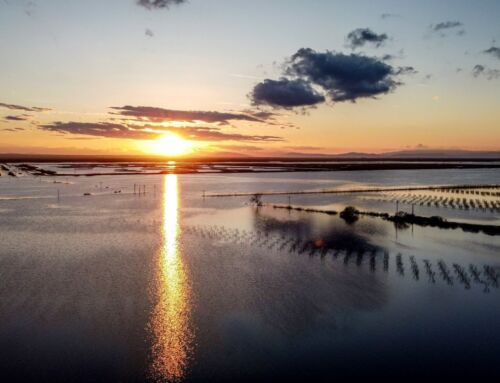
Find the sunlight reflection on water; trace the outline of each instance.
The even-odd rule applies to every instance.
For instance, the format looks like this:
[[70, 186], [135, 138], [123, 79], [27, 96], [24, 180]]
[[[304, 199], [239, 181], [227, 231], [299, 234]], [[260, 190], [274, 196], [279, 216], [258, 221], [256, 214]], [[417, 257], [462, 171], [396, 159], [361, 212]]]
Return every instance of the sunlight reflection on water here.
[[190, 323], [191, 301], [191, 291], [188, 276], [181, 255], [179, 245], [180, 228], [178, 220], [179, 199], [177, 175], [170, 174], [165, 177], [164, 184], [162, 231], [163, 242], [158, 260], [155, 294], [157, 302], [153, 312], [150, 325], [153, 338], [152, 351], [151, 374], [155, 380], [178, 381], [185, 376], [188, 362], [192, 349], [194, 335]]

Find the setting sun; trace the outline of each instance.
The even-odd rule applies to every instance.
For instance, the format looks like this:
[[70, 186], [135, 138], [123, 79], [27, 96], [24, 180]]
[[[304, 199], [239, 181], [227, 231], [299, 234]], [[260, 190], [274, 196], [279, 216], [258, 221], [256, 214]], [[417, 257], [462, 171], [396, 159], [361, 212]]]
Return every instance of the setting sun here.
[[150, 142], [148, 149], [148, 151], [154, 154], [160, 155], [171, 156], [177, 156], [186, 154], [192, 151], [193, 146], [191, 142], [175, 134], [169, 133], [162, 136], [156, 140]]

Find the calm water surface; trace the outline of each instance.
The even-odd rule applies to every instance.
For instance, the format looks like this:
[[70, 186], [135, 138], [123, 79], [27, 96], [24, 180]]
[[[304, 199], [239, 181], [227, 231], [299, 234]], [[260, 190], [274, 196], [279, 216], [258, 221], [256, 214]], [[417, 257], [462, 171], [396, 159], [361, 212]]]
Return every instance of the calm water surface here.
[[[428, 170], [410, 171], [205, 175], [129, 176], [41, 179], [0, 177], [0, 369], [7, 381], [310, 381], [381, 376], [398, 379], [499, 377], [500, 347], [499, 312], [500, 237], [423, 227], [398, 228], [383, 220], [365, 217], [349, 225], [337, 216], [249, 206], [247, 198], [203, 198], [202, 193], [314, 189], [357, 186], [492, 183], [500, 181], [500, 170]], [[293, 205], [340, 208], [348, 204], [379, 211], [393, 211], [394, 204], [359, 196], [306, 195], [293, 197]], [[497, 211], [463, 211], [440, 208], [437, 213], [448, 218], [493, 222], [499, 220]], [[264, 202], [288, 203], [286, 196], [265, 197]], [[134, 184], [146, 185], [146, 194], [134, 194]]]

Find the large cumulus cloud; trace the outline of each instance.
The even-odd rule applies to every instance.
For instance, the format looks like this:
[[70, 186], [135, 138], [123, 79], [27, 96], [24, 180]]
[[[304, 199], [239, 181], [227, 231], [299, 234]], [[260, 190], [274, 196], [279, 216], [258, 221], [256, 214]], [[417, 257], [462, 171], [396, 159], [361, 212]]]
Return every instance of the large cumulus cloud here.
[[324, 102], [327, 98], [334, 102], [355, 101], [361, 98], [373, 98], [391, 92], [403, 83], [398, 79], [402, 75], [416, 72], [412, 67], [395, 67], [377, 58], [359, 54], [347, 54], [329, 51], [319, 52], [309, 48], [301, 48], [284, 64], [284, 77], [279, 80], [273, 80], [267, 79], [255, 86], [250, 96], [255, 105], [266, 105], [279, 108], [306, 107]]

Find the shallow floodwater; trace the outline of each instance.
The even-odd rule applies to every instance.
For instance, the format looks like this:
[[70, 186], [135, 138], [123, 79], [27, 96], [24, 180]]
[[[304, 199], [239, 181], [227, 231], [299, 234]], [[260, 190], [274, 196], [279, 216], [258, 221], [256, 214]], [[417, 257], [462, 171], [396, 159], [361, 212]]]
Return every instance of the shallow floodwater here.
[[[251, 206], [247, 197], [220, 198], [208, 197], [211, 193], [285, 191], [394, 185], [489, 184], [500, 181], [500, 171], [496, 169], [193, 175], [162, 175], [79, 177], [0, 177], [0, 369], [7, 381], [312, 381], [381, 376], [408, 380], [420, 378], [498, 378], [500, 357], [499, 312], [500, 236], [416, 226], [401, 228], [379, 218], [363, 217], [350, 225], [336, 215]], [[264, 202], [340, 209], [348, 204], [376, 211], [394, 211], [394, 202], [376, 195], [314, 195], [264, 196]], [[420, 214], [487, 223], [499, 222], [497, 209], [455, 209], [444, 207], [416, 206]]]

